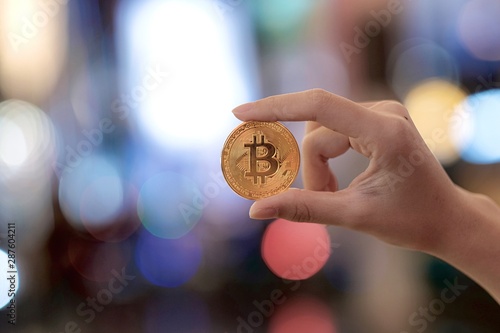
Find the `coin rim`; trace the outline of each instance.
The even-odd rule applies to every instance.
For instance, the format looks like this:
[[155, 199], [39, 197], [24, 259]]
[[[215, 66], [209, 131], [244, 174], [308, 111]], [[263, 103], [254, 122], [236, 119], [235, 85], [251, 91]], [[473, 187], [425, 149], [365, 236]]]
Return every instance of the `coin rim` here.
[[223, 146], [220, 159], [221, 168], [225, 181], [234, 192], [241, 197], [251, 200], [256, 200], [265, 198], [281, 193], [281, 192], [276, 193], [258, 198], [248, 197], [243, 195], [236, 190], [228, 180], [228, 178], [224, 169], [224, 152], [228, 142], [235, 132], [236, 132], [242, 127], [248, 126], [248, 124], [256, 124], [273, 123], [279, 126], [293, 138], [293, 143], [295, 147], [298, 154], [298, 158], [297, 171], [293, 179], [285, 190], [290, 188], [291, 184], [296, 180], [299, 173], [300, 168], [301, 164], [301, 156], [299, 146], [297, 141], [295, 137], [291, 131], [282, 123], [277, 121], [273, 122], [259, 121], [247, 121], [243, 122], [233, 129], [226, 139]]

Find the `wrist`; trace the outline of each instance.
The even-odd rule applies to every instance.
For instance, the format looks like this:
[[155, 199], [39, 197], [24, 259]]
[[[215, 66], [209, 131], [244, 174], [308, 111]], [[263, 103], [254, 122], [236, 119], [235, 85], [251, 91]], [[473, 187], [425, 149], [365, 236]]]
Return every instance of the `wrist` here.
[[500, 265], [496, 264], [500, 255], [500, 208], [489, 197], [469, 192], [456, 186], [456, 204], [451, 209], [450, 216], [443, 221], [443, 228], [439, 243], [427, 252], [449, 263], [459, 269], [477, 282], [490, 293], [500, 303], [500, 286], [498, 282], [500, 278]]
[[435, 244], [435, 247], [431, 250], [432, 254], [448, 260], [459, 261], [473, 255], [481, 249], [485, 242], [490, 241], [493, 234], [500, 231], [500, 221], [495, 220], [500, 217], [500, 209], [489, 197], [479, 194], [472, 193], [456, 186], [455, 199], [451, 201], [452, 207], [448, 208], [446, 216], [442, 216], [440, 222], [443, 226], [439, 244]]

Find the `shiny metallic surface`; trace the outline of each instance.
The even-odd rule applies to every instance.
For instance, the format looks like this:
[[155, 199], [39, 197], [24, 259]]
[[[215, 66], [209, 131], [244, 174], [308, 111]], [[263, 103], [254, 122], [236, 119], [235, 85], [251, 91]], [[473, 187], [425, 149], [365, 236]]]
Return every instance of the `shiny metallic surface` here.
[[298, 144], [290, 131], [283, 124], [276, 122], [263, 122], [252, 121], [243, 123], [233, 130], [226, 140], [222, 151], [221, 164], [223, 174], [230, 187], [239, 195], [248, 199], [255, 200], [275, 195], [288, 189], [297, 176], [300, 164], [300, 156]]

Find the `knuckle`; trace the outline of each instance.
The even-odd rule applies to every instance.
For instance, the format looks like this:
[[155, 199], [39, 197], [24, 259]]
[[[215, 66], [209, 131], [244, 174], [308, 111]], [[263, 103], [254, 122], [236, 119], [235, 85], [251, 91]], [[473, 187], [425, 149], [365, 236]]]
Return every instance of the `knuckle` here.
[[399, 102], [395, 100], [387, 100], [383, 102], [383, 107], [392, 114], [405, 118], [408, 120], [410, 116], [408, 111], [406, 107], [402, 104]]
[[295, 208], [291, 213], [290, 219], [293, 221], [300, 222], [307, 222], [311, 221], [311, 215], [307, 206], [302, 205], [298, 205], [293, 208]]
[[[286, 217], [285, 218], [292, 221], [301, 222], [310, 222], [313, 218], [310, 207], [295, 193], [293, 200], [294, 204], [290, 208]], [[298, 192], [303, 190], [298, 190]]]
[[412, 128], [411, 129], [410, 123], [406, 118], [397, 116], [398, 117], [392, 117], [386, 121], [384, 128], [384, 132], [388, 134], [387, 136], [393, 138], [397, 136], [402, 139], [406, 138], [410, 133]]
[[387, 106], [391, 106], [395, 108], [406, 108], [403, 105], [403, 104], [396, 100], [388, 99], [390, 100], [385, 100], [384, 102]]
[[316, 147], [317, 143], [317, 137], [315, 134], [315, 132], [313, 132], [305, 135], [302, 141], [302, 146], [303, 150], [310, 151], [314, 149]]
[[323, 89], [317, 88], [310, 90], [311, 94], [312, 103], [316, 108], [323, 109], [328, 106], [331, 102], [331, 94], [327, 91]]

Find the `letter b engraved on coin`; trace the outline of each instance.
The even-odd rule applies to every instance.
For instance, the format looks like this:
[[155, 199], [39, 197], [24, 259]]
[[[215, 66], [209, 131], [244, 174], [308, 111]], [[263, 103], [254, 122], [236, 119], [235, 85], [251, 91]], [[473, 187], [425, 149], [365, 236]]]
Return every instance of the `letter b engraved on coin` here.
[[288, 129], [278, 122], [265, 122], [252, 121], [243, 123], [233, 130], [227, 139], [222, 150], [221, 163], [223, 174], [229, 186], [239, 195], [245, 198], [254, 200], [271, 196], [284, 191], [292, 184], [298, 173], [300, 159], [299, 150], [296, 140]]
[[[257, 135], [253, 135], [253, 142], [250, 144], [244, 144], [244, 148], [249, 148], [250, 152], [250, 166], [249, 164], [250, 171], [245, 172], [245, 176], [249, 177], [253, 177], [253, 183], [258, 185], [258, 177], [262, 178], [261, 179], [261, 184], [266, 183], [266, 177], [273, 175], [277, 172], [279, 166], [279, 162], [274, 156], [276, 152], [276, 148], [270, 143], [265, 143], [265, 136], [263, 135], [260, 136], [260, 143], [257, 142]], [[258, 148], [260, 147], [264, 148], [262, 149], [266, 154], [263, 156], [258, 156]], [[268, 162], [266, 163], [258, 163], [261, 161]], [[264, 167], [268, 165], [268, 168]]]

